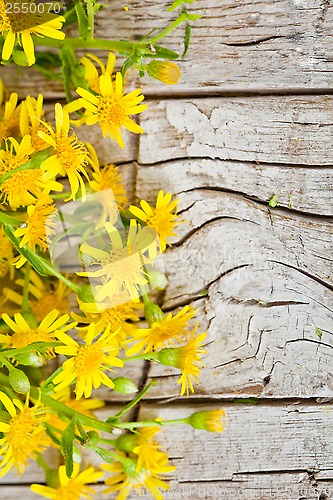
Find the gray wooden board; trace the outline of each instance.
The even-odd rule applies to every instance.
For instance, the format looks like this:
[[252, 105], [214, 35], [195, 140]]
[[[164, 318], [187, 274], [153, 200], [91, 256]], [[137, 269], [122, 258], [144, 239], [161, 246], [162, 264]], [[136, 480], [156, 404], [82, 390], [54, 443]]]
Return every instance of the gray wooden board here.
[[329, 96], [263, 96], [248, 98], [230, 98], [180, 99], [153, 101], [149, 104], [149, 111], [141, 115], [141, 123], [146, 133], [141, 137], [139, 151], [139, 162], [145, 164], [180, 158], [207, 158], [227, 160], [259, 162], [311, 166], [332, 165], [331, 153], [333, 121], [333, 98]]
[[[332, 32], [333, 9], [329, 1], [313, 0], [244, 1], [232, 0], [198, 0], [188, 7], [189, 12], [202, 15], [201, 19], [193, 23], [190, 49], [184, 61], [179, 62], [183, 75], [179, 83], [170, 88], [160, 82], [145, 78], [142, 83], [145, 94], [185, 94], [212, 93], [222, 91], [298, 91], [316, 89], [332, 89], [332, 77], [333, 65], [330, 51]], [[145, 35], [154, 27], [164, 27], [180, 13], [180, 9], [172, 13], [166, 13], [166, 7], [172, 3], [161, 0], [130, 0], [127, 4], [129, 8], [125, 13], [123, 0], [113, 0], [109, 7], [102, 10], [96, 20], [96, 36], [104, 39], [106, 32], [110, 38], [135, 40]], [[48, 81], [36, 71], [23, 68], [18, 72], [12, 64], [0, 70], [0, 76], [23, 96], [28, 92], [42, 91], [49, 97], [53, 98], [63, 94], [60, 82]], [[180, 26], [161, 43], [167, 47], [182, 54], [184, 46], [184, 27]], [[77, 36], [71, 29], [68, 34]]]

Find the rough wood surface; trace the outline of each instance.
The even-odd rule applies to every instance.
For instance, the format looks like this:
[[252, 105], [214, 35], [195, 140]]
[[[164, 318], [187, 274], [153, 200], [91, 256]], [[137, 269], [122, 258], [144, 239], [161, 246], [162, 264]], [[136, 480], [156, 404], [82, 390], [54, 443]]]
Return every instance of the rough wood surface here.
[[[143, 87], [146, 94], [189, 94], [244, 91], [310, 91], [316, 89], [327, 90], [332, 88], [333, 64], [329, 49], [331, 42], [331, 29], [333, 18], [333, 8], [329, 1], [317, 0], [280, 0], [274, 1], [198, 0], [187, 8], [192, 13], [201, 14], [202, 18], [193, 24], [190, 49], [184, 61], [179, 62], [184, 75], [179, 83], [169, 90], [159, 82], [144, 78]], [[103, 38], [108, 34], [110, 38], [135, 40], [145, 35], [154, 27], [165, 27], [167, 21], [175, 19], [181, 10], [168, 14], [165, 9], [173, 2], [162, 0], [132, 0], [127, 3], [129, 9], [125, 13], [123, 0], [113, 0], [108, 7], [101, 11], [96, 21], [96, 36]], [[55, 81], [48, 81], [36, 71], [24, 68], [18, 72], [14, 66], [10, 65], [0, 71], [0, 76], [23, 95], [42, 90], [51, 98], [62, 96], [61, 85]], [[178, 52], [183, 53], [184, 29], [182, 25], [169, 35], [162, 44]]]
[[146, 133], [141, 137], [139, 151], [139, 162], [145, 164], [174, 159], [191, 157], [230, 160], [298, 165], [327, 166], [332, 165], [331, 149], [333, 124], [333, 98], [329, 96], [293, 97], [264, 96], [248, 98], [231, 98], [179, 99], [152, 101], [149, 106], [149, 111], [142, 115], [141, 123]]

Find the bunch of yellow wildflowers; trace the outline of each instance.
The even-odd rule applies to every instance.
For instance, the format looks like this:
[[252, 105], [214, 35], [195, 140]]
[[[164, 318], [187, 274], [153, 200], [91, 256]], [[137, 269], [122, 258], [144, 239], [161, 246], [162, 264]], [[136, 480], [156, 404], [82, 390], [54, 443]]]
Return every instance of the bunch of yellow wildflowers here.
[[[180, 69], [171, 61], [179, 55], [155, 44], [177, 25], [198, 18], [184, 11], [165, 31], [135, 43], [94, 39], [94, 16], [101, 7], [92, 0], [76, 3], [71, 17], [55, 6], [47, 13], [35, 10], [34, 0], [18, 2], [19, 12], [0, 0], [0, 45], [3, 64], [40, 65], [44, 53], [34, 49], [43, 44], [60, 50], [67, 104], [55, 103], [53, 116], [46, 115], [42, 93], [20, 100], [15, 92], [9, 92], [0, 80], [0, 461], [0, 477], [13, 469], [22, 475], [31, 460], [36, 460], [46, 473], [46, 485], [32, 484], [32, 492], [47, 498], [70, 500], [94, 497], [94, 483], [104, 483], [103, 494], [117, 492], [117, 499], [122, 500], [145, 487], [156, 500], [163, 499], [161, 490], [168, 490], [167, 477], [175, 468], [155, 438], [156, 433], [170, 425], [183, 424], [211, 432], [223, 432], [225, 425], [224, 411], [197, 412], [189, 417], [166, 421], [157, 418], [126, 423], [123, 417], [143, 398], [154, 382], [139, 390], [126, 371], [127, 363], [141, 359], [171, 367], [180, 373], [181, 395], [189, 395], [199, 383], [206, 333], [197, 333], [199, 322], [193, 322], [197, 311], [190, 305], [167, 315], [152, 299], [154, 288], [164, 289], [167, 284], [166, 276], [155, 268], [156, 259], [170, 246], [182, 221], [178, 213], [178, 201], [169, 193], [159, 192], [155, 202], [140, 200], [139, 206], [130, 205], [122, 179], [121, 169], [112, 164], [102, 164], [92, 144], [80, 139], [80, 126], [98, 124], [102, 132], [124, 148], [123, 129], [139, 135], [144, 132], [136, 117], [147, 109], [141, 89], [126, 91], [126, 74], [130, 67], [168, 84], [176, 84], [180, 77]], [[95, 392], [101, 385], [130, 399], [122, 409], [105, 420], [98, 419], [94, 413], [105, 405]], [[100, 469], [80, 466], [80, 456], [87, 447], [104, 459]], [[57, 470], [52, 469], [42, 454], [50, 447], [58, 449], [64, 462]], [[78, 39], [66, 38], [64, 29], [74, 14], [79, 21], [80, 35]], [[109, 50], [106, 64], [90, 52], [77, 60], [75, 50], [80, 48]], [[115, 71], [116, 58], [113, 49], [127, 55], [121, 71]], [[105, 436], [116, 430], [124, 432], [117, 438]], [[28, 7], [23, 23], [21, 13]]]

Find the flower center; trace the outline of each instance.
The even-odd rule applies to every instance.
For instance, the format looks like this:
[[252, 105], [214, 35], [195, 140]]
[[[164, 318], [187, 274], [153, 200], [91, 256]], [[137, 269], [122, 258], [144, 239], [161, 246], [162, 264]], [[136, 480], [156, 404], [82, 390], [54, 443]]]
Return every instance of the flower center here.
[[99, 369], [104, 361], [108, 360], [107, 359], [102, 349], [96, 346], [92, 345], [89, 345], [81, 347], [75, 357], [76, 370], [78, 377], [86, 376], [89, 372], [91, 374]]
[[62, 132], [58, 134], [57, 133], [55, 138], [56, 146], [56, 154], [62, 166], [66, 172], [70, 171], [75, 172], [81, 169], [88, 162], [87, 158], [88, 158], [87, 150], [83, 142], [78, 139], [74, 133], [70, 136]]
[[114, 126], [119, 127], [123, 124], [124, 120], [127, 116], [122, 105], [117, 98], [113, 97], [99, 97], [98, 113], [100, 117], [99, 121], [101, 124], [107, 125], [111, 122]]
[[64, 297], [60, 297], [54, 292], [48, 292], [43, 296], [39, 299], [35, 301], [31, 301], [30, 305], [36, 317], [37, 321], [41, 321], [46, 315], [54, 309], [58, 310], [60, 314], [64, 314], [68, 312], [68, 300]]

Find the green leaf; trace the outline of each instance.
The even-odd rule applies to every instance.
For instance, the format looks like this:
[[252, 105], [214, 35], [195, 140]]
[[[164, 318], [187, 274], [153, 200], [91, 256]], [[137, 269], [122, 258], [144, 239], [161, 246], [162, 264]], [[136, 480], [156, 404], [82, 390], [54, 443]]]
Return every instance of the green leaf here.
[[171, 6], [167, 9], [167, 12], [171, 12], [177, 8], [185, 3], [187, 4], [191, 4], [195, 2], [197, 0], [175, 0]]
[[88, 18], [84, 8], [80, 0], [76, 3], [75, 7], [77, 18], [80, 36], [80, 38], [84, 39], [88, 36], [89, 32], [88, 25]]
[[69, 423], [65, 430], [63, 431], [62, 440], [62, 444], [61, 448], [65, 463], [66, 469], [66, 475], [70, 478], [73, 472], [73, 466], [74, 468], [73, 461], [74, 446], [75, 434], [75, 417]]
[[322, 331], [316, 326], [315, 327], [315, 332], [319, 339], [321, 339], [323, 335]]
[[278, 205], [279, 207], [279, 204], [277, 200], [276, 195], [274, 194], [269, 201], [268, 205], [273, 208], [277, 207]]
[[191, 27], [192, 26], [188, 25], [186, 27], [184, 43], [184, 50], [182, 55], [182, 59], [184, 59], [188, 51], [188, 50], [190, 43], [191, 31]]
[[36, 255], [35, 253], [25, 246], [21, 248], [19, 247], [20, 241], [15, 236], [12, 227], [8, 225], [5, 225], [4, 228], [5, 233], [19, 253], [25, 257], [31, 264], [37, 273], [44, 277], [48, 275], [42, 263], [43, 259]]

